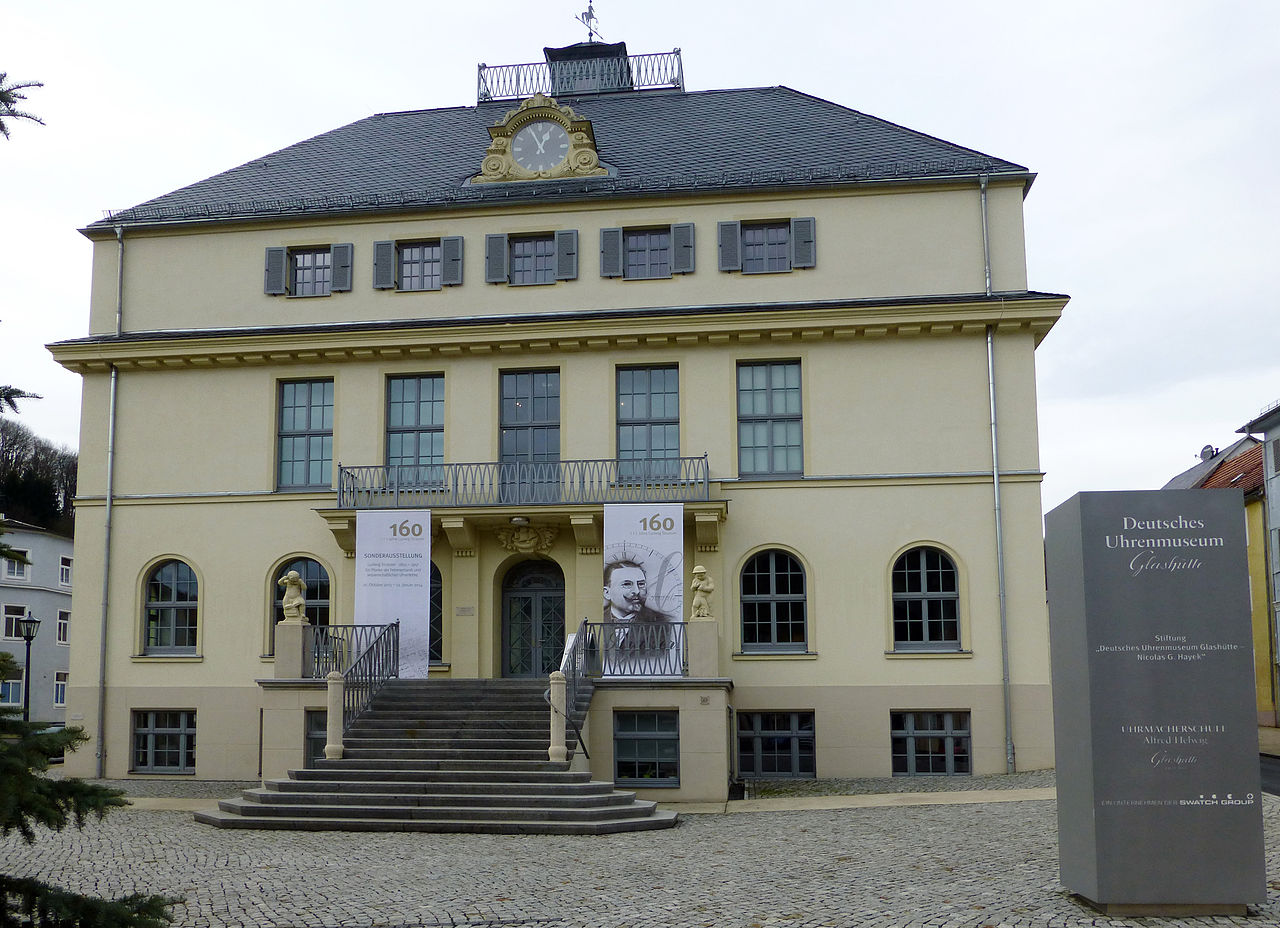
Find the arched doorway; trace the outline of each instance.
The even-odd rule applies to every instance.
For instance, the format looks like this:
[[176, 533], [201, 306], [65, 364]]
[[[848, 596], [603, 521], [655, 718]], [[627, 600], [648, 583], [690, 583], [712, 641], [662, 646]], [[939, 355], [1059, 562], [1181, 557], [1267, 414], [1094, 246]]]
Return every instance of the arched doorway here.
[[543, 677], [559, 667], [564, 646], [565, 612], [565, 583], [562, 570], [552, 561], [526, 561], [512, 568], [504, 579], [502, 603], [503, 639], [502, 673], [504, 677]]

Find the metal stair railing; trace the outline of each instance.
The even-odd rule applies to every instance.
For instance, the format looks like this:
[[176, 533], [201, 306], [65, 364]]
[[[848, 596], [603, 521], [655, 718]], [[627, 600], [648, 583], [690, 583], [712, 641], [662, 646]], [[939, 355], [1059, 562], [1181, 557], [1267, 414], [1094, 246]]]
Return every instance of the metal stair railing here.
[[366, 709], [374, 696], [390, 679], [398, 676], [399, 622], [386, 625], [315, 626], [310, 628], [313, 677], [324, 678], [331, 672], [341, 673], [343, 680], [343, 732]]

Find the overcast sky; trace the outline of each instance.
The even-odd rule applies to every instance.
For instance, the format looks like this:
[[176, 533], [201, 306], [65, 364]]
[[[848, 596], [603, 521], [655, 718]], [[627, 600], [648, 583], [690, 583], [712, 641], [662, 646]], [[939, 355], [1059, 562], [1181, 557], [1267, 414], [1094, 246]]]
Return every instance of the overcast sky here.
[[[784, 85], [1025, 165], [1039, 174], [1025, 205], [1030, 287], [1073, 296], [1062, 319], [1037, 351], [1045, 510], [1080, 490], [1154, 488], [1195, 463], [1201, 446], [1234, 442], [1235, 430], [1280, 397], [1280, 315], [1274, 282], [1280, 262], [1277, 91], [1280, 86], [1280, 4], [1269, 0], [1054, 2], [764, 2], [760, 0], [599, 0], [595, 6], [603, 36], [637, 53], [682, 49], [687, 89]], [[26, 102], [48, 125], [15, 122], [0, 154], [0, 380], [45, 396], [24, 404], [20, 421], [47, 439], [74, 447], [78, 437], [79, 379], [53, 363], [44, 344], [87, 334], [90, 245], [76, 230], [98, 218], [375, 112], [475, 104], [476, 65], [541, 61], [541, 49], [587, 38], [575, 19], [587, 0], [466, 4], [386, 0], [366, 7], [327, 0], [188, 3], [81, 0], [13, 4], [0, 31], [0, 67], [11, 79], [44, 81]]]

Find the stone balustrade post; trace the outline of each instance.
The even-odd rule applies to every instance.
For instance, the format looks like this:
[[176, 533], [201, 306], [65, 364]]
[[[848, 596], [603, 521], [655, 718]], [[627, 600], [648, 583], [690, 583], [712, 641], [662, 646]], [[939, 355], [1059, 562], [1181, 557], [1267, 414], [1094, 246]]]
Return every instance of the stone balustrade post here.
[[326, 759], [341, 759], [343, 754], [344, 679], [341, 673], [332, 670], [327, 676], [327, 708], [326, 741], [324, 752]]
[[566, 676], [560, 671], [553, 671], [550, 675], [550, 745], [548, 751], [549, 760], [553, 762], [564, 762], [567, 758], [565, 723], [566, 691]]

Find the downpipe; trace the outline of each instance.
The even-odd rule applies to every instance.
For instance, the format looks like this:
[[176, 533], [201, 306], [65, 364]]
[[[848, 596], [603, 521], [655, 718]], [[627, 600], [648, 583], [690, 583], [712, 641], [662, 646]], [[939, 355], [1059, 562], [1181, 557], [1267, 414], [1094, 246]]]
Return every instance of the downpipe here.
[[[105, 736], [106, 714], [108, 630], [112, 537], [114, 509], [114, 462], [118, 389], [118, 367], [113, 364], [110, 369], [107, 451], [103, 556], [103, 569], [101, 595], [96, 744], [96, 777], [102, 779], [105, 775], [106, 741]], [[116, 315], [115, 335], [119, 336], [123, 330], [123, 279], [125, 250], [123, 226], [117, 226], [115, 230], [118, 248], [117, 262]]]

